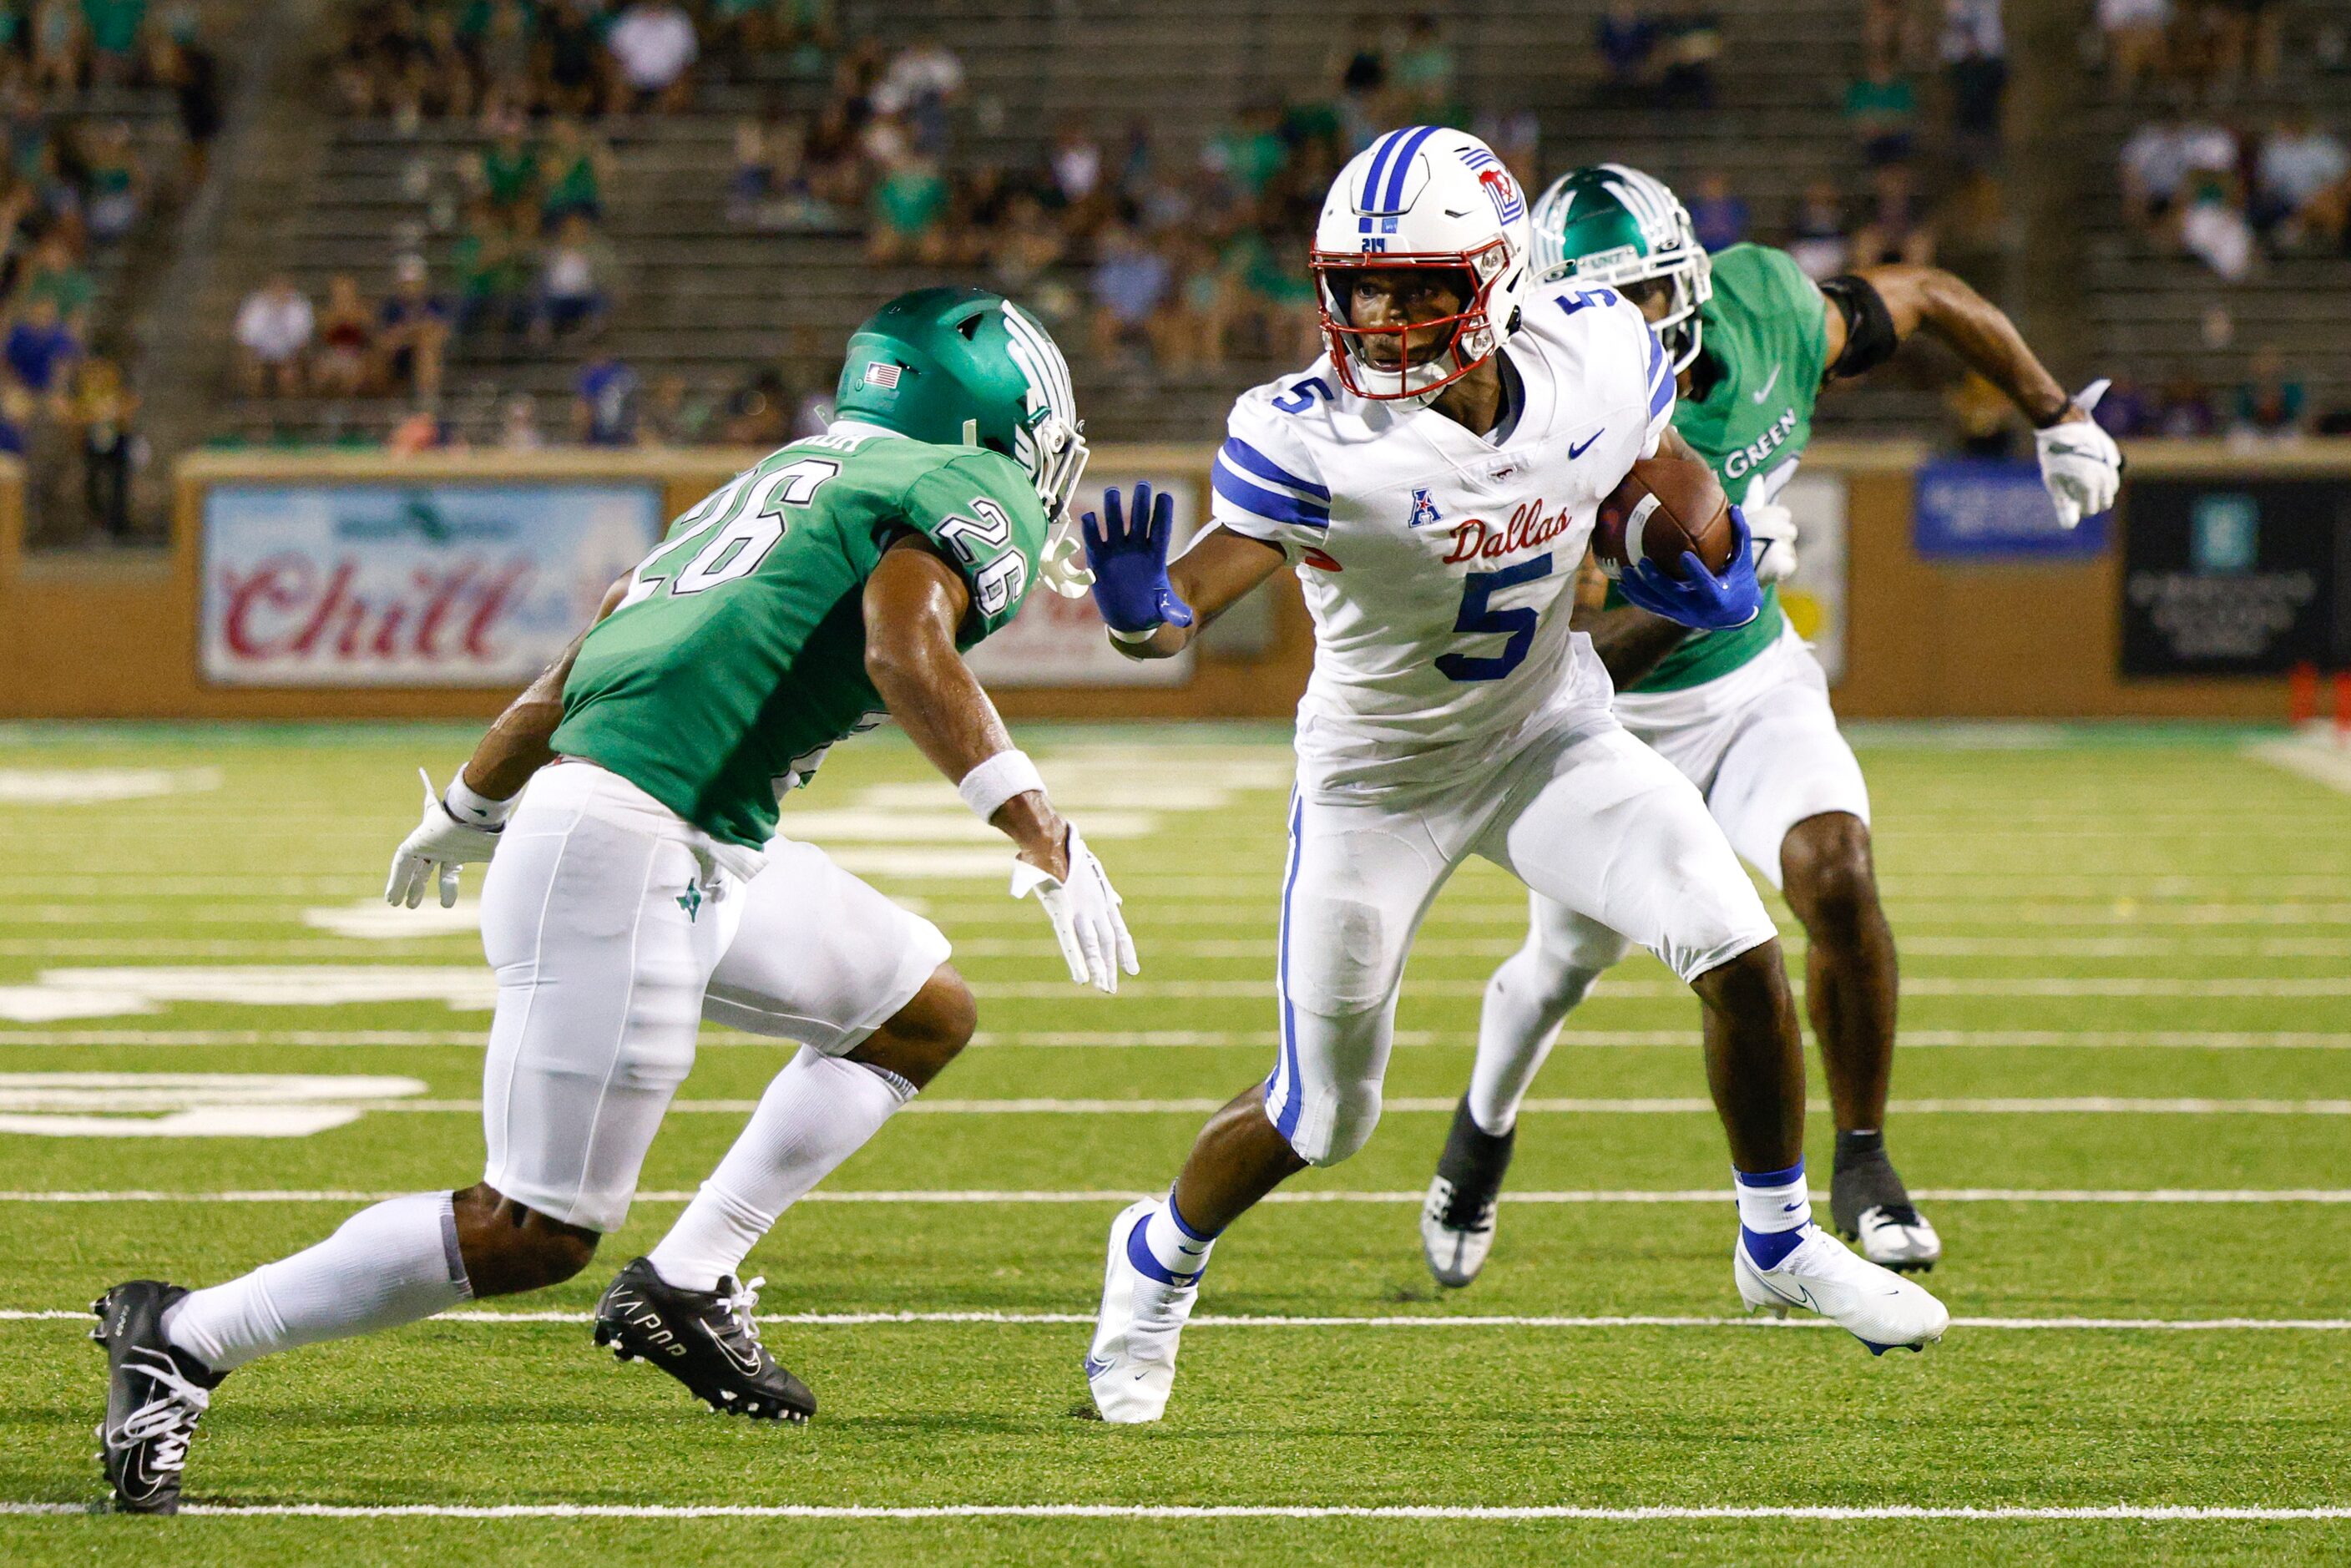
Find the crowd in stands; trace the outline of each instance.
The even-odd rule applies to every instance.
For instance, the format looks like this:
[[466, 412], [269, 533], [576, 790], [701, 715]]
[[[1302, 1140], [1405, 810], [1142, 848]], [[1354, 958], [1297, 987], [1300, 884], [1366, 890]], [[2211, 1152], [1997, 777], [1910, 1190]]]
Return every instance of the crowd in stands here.
[[[245, 387], [266, 398], [398, 397], [416, 410], [395, 440], [417, 447], [469, 436], [506, 445], [781, 440], [822, 423], [828, 390], [767, 369], [726, 385], [643, 374], [613, 350], [610, 328], [632, 296], [629, 262], [603, 229], [621, 177], [605, 141], [607, 115], [663, 115], [695, 106], [703, 83], [760, 81], [768, 106], [735, 120], [730, 162], [707, 176], [733, 227], [852, 238], [875, 271], [980, 280], [1022, 300], [1093, 357], [1088, 372], [1138, 385], [1227, 378], [1232, 361], [1296, 362], [1320, 350], [1304, 248], [1326, 184], [1347, 158], [1391, 126], [1432, 119], [1471, 126], [1533, 190], [1542, 183], [1532, 113], [1474, 115], [1460, 99], [1456, 43], [1437, 16], [1364, 12], [1345, 28], [1319, 78], [1206, 129], [1062, 116], [1025, 161], [991, 162], [998, 139], [948, 37], [852, 37], [827, 0], [364, 0], [351, 6], [329, 75], [345, 110], [413, 128], [433, 119], [469, 126], [477, 140], [451, 167], [421, 150], [406, 183], [425, 214], [378, 277], [338, 276], [318, 301], [279, 277], [247, 299], [235, 329]], [[1782, 211], [1759, 213], [1721, 172], [1687, 180], [1682, 193], [1710, 250], [1756, 237], [1786, 246], [1813, 277], [1997, 244], [2009, 65], [2001, 0], [1856, 0], [1861, 61], [1839, 98], [1851, 158]], [[2095, 0], [2105, 62], [2122, 91], [2166, 94], [2124, 157], [2126, 202], [2147, 231], [2231, 277], [2249, 275], [2264, 251], [2335, 248], [2351, 237], [2351, 163], [2340, 136], [2304, 115], [2281, 119], [2256, 137], [2188, 104], [2266, 80], [2279, 59], [2276, 0]], [[1726, 24], [1706, 0], [1611, 0], [1592, 26], [1588, 74], [1600, 104], [1681, 114], [1720, 111]], [[2124, 389], [2111, 411], [2118, 429], [2267, 433], [2310, 424], [2299, 387], [2262, 356], [2237, 392]], [[443, 408], [444, 366], [458, 345], [489, 340], [556, 353], [575, 369], [565, 409], [507, 393], [461, 434]], [[423, 232], [451, 240], [427, 267]]]
[[[2351, 254], [2351, 157], [2340, 129], [2304, 110], [2280, 115], [2230, 112], [2232, 104], [2275, 83], [2286, 47], [2287, 8], [2278, 0], [2099, 0], [2096, 14], [2104, 64], [2116, 91], [2131, 100], [2148, 99], [2147, 116], [2123, 148], [2119, 173], [2127, 215], [2158, 248], [2193, 256], [2223, 280], [2239, 283], [2260, 273], [2266, 259], [2304, 253]], [[2317, 21], [2314, 36], [2294, 41], [2345, 83], [2336, 106], [2351, 101], [2351, 14]]]
[[2351, 256], [2351, 152], [2343, 137], [2305, 109], [2278, 117], [2260, 134], [2247, 134], [2223, 120], [2166, 104], [2126, 141], [2121, 152], [2119, 176], [2126, 214], [2151, 241], [2197, 257], [2223, 279], [2237, 283], [2253, 276], [2265, 257], [2312, 252]]
[[[1811, 181], [1785, 212], [1759, 215], [1719, 172], [1702, 173], [1681, 193], [1708, 250], [1756, 237], [1785, 246], [1810, 275], [1821, 279], [1859, 265], [1933, 262], [1942, 239], [1940, 212], [1966, 214], [1973, 205], [1996, 207], [2007, 46], [1999, 0], [1938, 0], [1939, 25], [1922, 26], [1926, 11], [1907, 0], [1863, 0], [1860, 17], [1861, 67], [1842, 93], [1842, 114], [1853, 153], [1845, 178]], [[1600, 103], [1670, 110], [1703, 108], [1714, 99], [1713, 68], [1721, 48], [1720, 20], [1695, 0], [1667, 11], [1616, 0], [1594, 24], [1594, 94]]]
[[[127, 385], [114, 324], [99, 317], [98, 262], [129, 245], [152, 214], [178, 205], [203, 177], [209, 148], [221, 125], [219, 66], [193, 5], [122, 0], [0, 0], [0, 449], [26, 458], [34, 476], [36, 511], [78, 498], [91, 520], [117, 538], [131, 531], [131, 478], [142, 450], [133, 424], [139, 401]], [[175, 103], [180, 145], [175, 156], [161, 157], [126, 118], [124, 92], [167, 92]]]

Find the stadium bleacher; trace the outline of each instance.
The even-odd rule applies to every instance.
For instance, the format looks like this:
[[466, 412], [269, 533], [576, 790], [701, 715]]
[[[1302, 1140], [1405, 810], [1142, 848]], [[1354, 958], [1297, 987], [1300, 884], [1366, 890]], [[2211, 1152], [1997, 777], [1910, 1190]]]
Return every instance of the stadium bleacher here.
[[[1112, 154], [1129, 126], [1147, 126], [1155, 168], [1188, 173], [1203, 143], [1256, 106], [1332, 104], [1355, 37], [1311, 0], [1222, 1], [1174, 16], [1144, 0], [1025, 0], [975, 15], [954, 0], [853, 4], [840, 6], [830, 54], [799, 44], [731, 50], [710, 26], [689, 107], [676, 113], [609, 113], [592, 123], [615, 162], [601, 225], [623, 269], [607, 329], [559, 340], [490, 329], [455, 334], [429, 438], [496, 443], [523, 396], [539, 430], [562, 438], [583, 361], [606, 352], [705, 410], [695, 427], [724, 435], [726, 401], [758, 383], [787, 407], [828, 387], [842, 331], [883, 297], [939, 274], [985, 281], [983, 267], [874, 262], [862, 238], [863, 213], [786, 229], [745, 223], [729, 208], [734, 135], [746, 118], [815, 114], [843, 51], [881, 56], [924, 37], [946, 42], [966, 72], [944, 160], [949, 178], [1040, 167], [1057, 125], [1081, 120]], [[377, 443], [413, 415], [413, 388], [360, 397], [256, 398], [235, 390], [227, 326], [246, 293], [282, 269], [316, 302], [339, 274], [381, 298], [402, 256], [422, 256], [441, 295], [450, 293], [463, 230], [464, 166], [487, 139], [475, 114], [357, 113], [332, 90], [331, 68], [360, 8], [259, 3], [213, 7], [221, 35], [266, 41], [271, 60], [240, 101], [243, 162], [267, 176], [226, 194], [227, 217], [103, 257], [99, 319], [141, 350], [152, 507], [170, 454], [201, 443]], [[2190, 376], [2221, 397], [2257, 344], [2283, 343], [2316, 410], [2351, 401], [2351, 342], [2322, 330], [2344, 259], [2295, 256], [2232, 285], [2133, 230], [2116, 195], [2116, 155], [2144, 111], [2072, 51], [2010, 119], [2027, 121], [1986, 202], [1945, 210], [1938, 260], [1966, 276], [2068, 359], [2148, 387]], [[1428, 6], [1450, 65], [1450, 103], [1474, 124], [1531, 112], [1541, 129], [1531, 180], [1604, 156], [1638, 163], [1681, 187], [1719, 173], [1752, 212], [1754, 236], [1776, 240], [1807, 189], [1830, 181], [1856, 212], [1866, 183], [1840, 107], [1863, 53], [1855, 0], [1723, 0], [1699, 13], [1719, 35], [1705, 107], [1653, 107], [1600, 91], [1596, 1], [1464, 0]], [[1215, 431], [1233, 391], [1294, 359], [1290, 342], [1241, 339], [1230, 362], [1171, 369], [1127, 356], [1100, 363], [1078, 309], [1055, 323], [1074, 361], [1098, 440], [1194, 440]], [[1955, 366], [1928, 351], [1823, 404], [1824, 424], [1844, 435], [1933, 434]], [[1933, 5], [1919, 4], [1920, 44], [1905, 66], [1924, 86], [1920, 164], [1929, 203], [1964, 183], [1967, 169], [1933, 129], [1946, 117], [1932, 47]], [[2221, 113], [2254, 129], [2286, 106], [2340, 99], [2321, 50], [2290, 48], [2278, 77], [2243, 90]], [[169, 94], [150, 87], [76, 111], [129, 115], [158, 149], [172, 139]], [[130, 266], [179, 270], [193, 291], [147, 290], [128, 315], [110, 304]], [[2076, 214], [2072, 248], [2022, 246], [2019, 211]], [[2019, 31], [2017, 47], [2085, 37], [2086, 16]], [[1059, 267], [1061, 300], [1082, 302], [1088, 262], [1080, 246]], [[2324, 26], [2327, 7], [2301, 0], [2285, 16], [2295, 37]]]

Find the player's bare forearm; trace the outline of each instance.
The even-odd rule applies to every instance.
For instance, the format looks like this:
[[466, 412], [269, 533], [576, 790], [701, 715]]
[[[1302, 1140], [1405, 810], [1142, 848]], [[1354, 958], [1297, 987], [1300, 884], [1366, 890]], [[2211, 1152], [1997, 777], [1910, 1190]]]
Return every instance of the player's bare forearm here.
[[1631, 605], [1596, 610], [1580, 605], [1573, 612], [1572, 629], [1587, 633], [1616, 688], [1625, 690], [1646, 676], [1688, 636], [1690, 628]]
[[[916, 747], [951, 782], [959, 782], [977, 765], [1014, 746], [1002, 719], [956, 646], [956, 634], [970, 607], [970, 592], [964, 577], [925, 544], [910, 538], [892, 547], [868, 580], [863, 593], [866, 672], [888, 710]], [[1014, 841], [1021, 857], [1059, 878], [1067, 875], [1066, 825], [1040, 791], [1029, 790], [1008, 800], [989, 821]]]
[[630, 582], [625, 576], [610, 586], [595, 618], [533, 682], [507, 706], [486, 733], [460, 774], [466, 786], [489, 800], [508, 800], [520, 791], [535, 773], [555, 758], [549, 742], [563, 716], [563, 692], [579, 653], [590, 632], [617, 607]]
[[1195, 619], [1189, 626], [1161, 625], [1148, 639], [1134, 642], [1113, 638], [1113, 645], [1132, 659], [1172, 658], [1228, 609], [1271, 577], [1285, 564], [1286, 558], [1280, 547], [1215, 527], [1197, 537], [1184, 555], [1168, 565], [1168, 582], [1191, 609]]
[[[1943, 341], [1971, 367], [2001, 390], [2037, 429], [2078, 415], [2063, 386], [2049, 373], [2006, 314], [1953, 274], [1934, 267], [1896, 265], [1864, 268], [1855, 275], [1872, 285], [1885, 303], [1899, 340], [1922, 329]], [[1842, 348], [1843, 319], [1832, 306], [1831, 364]]]

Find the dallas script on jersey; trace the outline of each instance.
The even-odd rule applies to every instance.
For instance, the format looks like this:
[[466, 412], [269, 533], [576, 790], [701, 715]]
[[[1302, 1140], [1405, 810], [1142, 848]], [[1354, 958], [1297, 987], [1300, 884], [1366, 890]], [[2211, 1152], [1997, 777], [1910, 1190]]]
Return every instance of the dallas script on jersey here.
[[1502, 558], [1552, 540], [1568, 530], [1573, 521], [1570, 508], [1563, 507], [1555, 513], [1545, 516], [1543, 500], [1539, 497], [1515, 507], [1507, 524], [1498, 527], [1478, 518], [1466, 519], [1454, 528], [1450, 551], [1444, 559], [1448, 563]]

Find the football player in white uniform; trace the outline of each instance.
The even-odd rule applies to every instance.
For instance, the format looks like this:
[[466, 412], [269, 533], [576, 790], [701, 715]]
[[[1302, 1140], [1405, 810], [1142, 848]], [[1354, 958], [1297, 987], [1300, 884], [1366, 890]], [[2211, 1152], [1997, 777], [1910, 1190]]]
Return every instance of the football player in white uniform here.
[[[1751, 1307], [1815, 1309], [1879, 1350], [1938, 1339], [1949, 1314], [1925, 1290], [1856, 1256], [1812, 1222], [1802, 1155], [1805, 1068], [1773, 923], [1693, 786], [1614, 721], [1607, 673], [1568, 616], [1596, 507], [1643, 456], [1689, 455], [1671, 429], [1674, 374], [1640, 311], [1609, 289], [1535, 288], [1524, 194], [1483, 142], [1451, 130], [1416, 126], [1384, 135], [1343, 170], [1324, 204], [1311, 256], [1328, 350], [1311, 367], [1239, 398], [1213, 469], [1213, 526], [1171, 567], [1165, 496], [1084, 518], [1096, 601], [1121, 647], [1138, 658], [1173, 655], [1215, 616], [1287, 564], [1300, 571], [1317, 631], [1315, 668], [1301, 709], [1277, 971], [1280, 1046], [1274, 1070], [1209, 1120], [1167, 1197], [1137, 1203], [1113, 1221], [1088, 1375], [1098, 1410], [1112, 1422], [1157, 1420], [1170, 1394], [1177, 1343], [1217, 1234], [1291, 1174], [1353, 1155], [1376, 1124], [1401, 970], [1418, 923], [1452, 870], [1472, 854], [1492, 860], [1548, 897], [1632, 936], [1687, 981], [1705, 1005], [1708, 1075], [1730, 1144], [1740, 1219], [1733, 1276]], [[1742, 522], [1731, 563], [1719, 578], [1691, 556], [1677, 579], [1642, 564], [1624, 573], [1636, 603], [1693, 626], [1729, 627], [1753, 618], [1761, 602]]]
[[[1672, 354], [1678, 377], [1675, 430], [1716, 472], [1751, 525], [1765, 601], [1759, 619], [1737, 630], [1696, 633], [1612, 596], [1576, 613], [1617, 685], [1616, 716], [1698, 786], [1733, 847], [1782, 892], [1806, 932], [1806, 998], [1837, 1131], [1830, 1188], [1831, 1225], [1872, 1260], [1904, 1272], [1934, 1267], [1941, 1241], [1896, 1173], [1885, 1141], [1898, 989], [1896, 942], [1876, 894], [1866, 783], [1832, 710], [1824, 672], [1783, 616], [1772, 584], [1794, 569], [1795, 520], [1777, 501], [1811, 439], [1816, 400], [1831, 380], [1869, 371], [1916, 332], [1933, 334], [2031, 418], [2056, 522], [2068, 528], [2111, 507], [2118, 493], [2123, 456], [2090, 416], [2105, 382], [2070, 399], [2007, 318], [1958, 277], [1930, 267], [1866, 267], [1815, 286], [1786, 252], [1745, 243], [1708, 256], [1674, 192], [1641, 171], [1604, 163], [1562, 175], [1531, 211], [1539, 277], [1556, 287], [1615, 287], [1643, 308]], [[1518, 1107], [1570, 1011], [1629, 944], [1583, 915], [1533, 894], [1527, 945], [1496, 970], [1487, 988], [1477, 1061], [1419, 1223], [1426, 1259], [1440, 1284], [1458, 1288], [1476, 1279], [1495, 1239], [1500, 1186], [1512, 1151]]]

